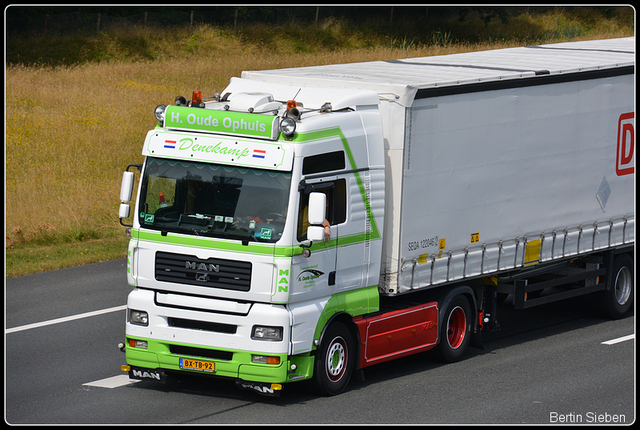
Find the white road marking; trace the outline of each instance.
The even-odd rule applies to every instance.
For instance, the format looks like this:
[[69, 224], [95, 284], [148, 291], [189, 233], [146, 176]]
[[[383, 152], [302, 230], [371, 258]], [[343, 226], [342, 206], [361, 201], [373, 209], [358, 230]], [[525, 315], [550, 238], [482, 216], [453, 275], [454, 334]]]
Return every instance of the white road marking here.
[[84, 313], [55, 319], [21, 326], [10, 328], [5, 330], [5, 334], [7, 334], [26, 330], [66, 322], [89, 317], [124, 310], [126, 309], [127, 305], [122, 305], [116, 307], [108, 308]]
[[634, 339], [635, 335], [634, 334], [630, 334], [632, 335], [629, 335], [614, 339], [607, 341], [602, 342], [602, 344], [607, 345], [611, 345], [630, 340]]
[[83, 384], [85, 386], [89, 386], [105, 388], [116, 388], [140, 382], [139, 380], [130, 379], [128, 375], [119, 375], [87, 383]]

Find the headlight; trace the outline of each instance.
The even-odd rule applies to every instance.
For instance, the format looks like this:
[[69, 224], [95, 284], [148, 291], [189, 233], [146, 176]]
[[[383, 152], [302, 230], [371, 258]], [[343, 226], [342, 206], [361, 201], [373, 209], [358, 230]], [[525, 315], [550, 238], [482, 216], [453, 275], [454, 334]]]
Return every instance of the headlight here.
[[280, 124], [280, 129], [283, 134], [285, 134], [285, 136], [290, 137], [294, 134], [296, 128], [296, 124], [293, 118], [286, 117], [284, 118], [283, 118]]
[[147, 312], [130, 309], [129, 312], [129, 322], [132, 324], [140, 325], [144, 326], [148, 326], [148, 314]]
[[166, 105], [162, 104], [156, 107], [154, 111], [154, 115], [156, 119], [160, 122], [164, 122], [165, 117]]
[[251, 337], [253, 340], [276, 341], [282, 341], [283, 337], [283, 328], [281, 327], [257, 326], [253, 326]]

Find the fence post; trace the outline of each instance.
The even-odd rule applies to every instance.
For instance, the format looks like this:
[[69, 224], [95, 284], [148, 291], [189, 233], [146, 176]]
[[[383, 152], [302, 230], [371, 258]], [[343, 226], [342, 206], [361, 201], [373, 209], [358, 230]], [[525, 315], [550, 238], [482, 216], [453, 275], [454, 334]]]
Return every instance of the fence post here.
[[234, 17], [234, 32], [236, 29], [238, 14], [238, 8], [235, 8]]
[[193, 20], [194, 12], [192, 9], [190, 12], [190, 26], [194, 25], [193, 24]]
[[318, 25], [319, 10], [319, 6], [317, 6], [316, 8], [315, 23], [316, 28]]
[[98, 33], [100, 32], [100, 28], [101, 14], [99, 13], [97, 13], [97, 19], [96, 28], [97, 28], [96, 32]]
[[147, 20], [148, 12], [144, 12], [143, 17], [143, 27], [146, 27], [147, 23]]

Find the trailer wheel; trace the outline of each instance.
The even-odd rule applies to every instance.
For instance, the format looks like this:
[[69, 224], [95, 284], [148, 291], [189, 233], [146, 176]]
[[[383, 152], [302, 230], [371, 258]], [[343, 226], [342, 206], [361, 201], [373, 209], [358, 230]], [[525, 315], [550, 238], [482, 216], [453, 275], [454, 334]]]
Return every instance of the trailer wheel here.
[[323, 340], [316, 355], [314, 377], [317, 388], [322, 395], [336, 395], [342, 392], [346, 387], [353, 371], [355, 361], [354, 348], [354, 341], [351, 333], [343, 323], [335, 322], [330, 325], [324, 335]]
[[631, 307], [633, 300], [634, 287], [633, 260], [629, 254], [621, 254], [615, 258], [612, 268], [611, 284], [606, 291], [603, 291], [603, 303], [605, 313], [611, 318], [618, 319], [624, 316]]
[[457, 295], [450, 303], [445, 312], [440, 328], [440, 339], [436, 351], [440, 359], [446, 362], [454, 362], [459, 360], [465, 353], [470, 341], [471, 333], [471, 308], [469, 302], [466, 297], [462, 295]]

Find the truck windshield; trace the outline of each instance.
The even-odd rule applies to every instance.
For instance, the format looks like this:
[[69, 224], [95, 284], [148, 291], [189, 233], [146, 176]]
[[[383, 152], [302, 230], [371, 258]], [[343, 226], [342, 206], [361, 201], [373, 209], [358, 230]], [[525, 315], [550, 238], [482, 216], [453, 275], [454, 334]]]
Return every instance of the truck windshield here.
[[195, 235], [216, 237], [246, 241], [276, 242], [281, 237], [285, 222], [291, 179], [291, 173], [196, 162], [180, 161], [148, 157], [141, 184], [141, 195], [139, 205], [139, 220], [142, 227], [164, 231], [171, 231]]

